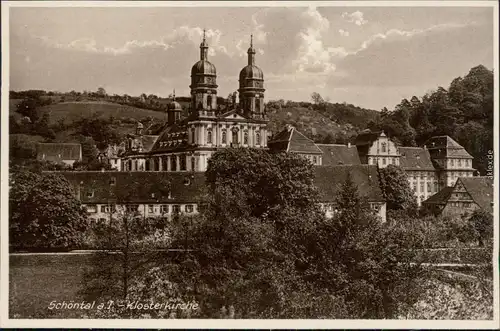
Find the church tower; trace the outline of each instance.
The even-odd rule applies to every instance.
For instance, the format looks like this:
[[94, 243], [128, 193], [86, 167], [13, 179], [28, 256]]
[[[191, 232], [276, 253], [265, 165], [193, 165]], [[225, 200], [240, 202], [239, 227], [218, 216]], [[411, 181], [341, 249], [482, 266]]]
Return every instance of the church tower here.
[[200, 46], [200, 60], [193, 65], [191, 72], [191, 83], [190, 87], [191, 91], [191, 105], [192, 113], [201, 116], [215, 116], [215, 112], [217, 108], [217, 95], [216, 74], [216, 69], [214, 65], [208, 61], [208, 45], [206, 41], [205, 29], [203, 32], [203, 40]]
[[243, 111], [244, 115], [254, 119], [265, 120], [264, 109], [264, 79], [262, 70], [255, 64], [255, 56], [256, 52], [253, 46], [253, 35], [251, 37], [250, 47], [247, 52], [248, 56], [248, 65], [240, 71], [239, 80], [239, 95], [240, 107]]
[[171, 125], [180, 121], [182, 113], [182, 109], [181, 105], [177, 102], [175, 100], [175, 90], [174, 88], [172, 101], [168, 104], [167, 111], [167, 117], [168, 125]]

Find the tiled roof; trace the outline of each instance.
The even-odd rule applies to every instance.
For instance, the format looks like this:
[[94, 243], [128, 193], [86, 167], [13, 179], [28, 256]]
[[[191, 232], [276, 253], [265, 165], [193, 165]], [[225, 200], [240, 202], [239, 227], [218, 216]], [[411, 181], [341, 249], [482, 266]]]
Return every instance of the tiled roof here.
[[[66, 172], [56, 172], [63, 175], [71, 184], [75, 191], [80, 187], [80, 198], [82, 202], [86, 204], [93, 203], [153, 203], [183, 203], [194, 202], [203, 200], [205, 185], [205, 174], [200, 172], [173, 173], [161, 172], [130, 172], [108, 171], [104, 172], [96, 171], [68, 171]], [[87, 194], [93, 191], [93, 195]]]
[[316, 144], [323, 152], [322, 159], [322, 163], [324, 166], [333, 165], [356, 165], [361, 164], [356, 146], [354, 145], [351, 146], [334, 144]]
[[165, 123], [152, 123], [145, 131], [145, 133], [148, 135], [159, 135], [164, 127], [165, 127]]
[[166, 127], [161, 133], [159, 137], [154, 145], [151, 150], [153, 152], [159, 152], [179, 150], [185, 149], [188, 145], [188, 135], [187, 126], [185, 121], [179, 123], [175, 123]]
[[37, 148], [37, 160], [42, 160], [54, 162], [58, 163], [64, 160], [72, 160], [77, 161], [81, 160], [81, 145], [72, 143], [38, 143]]
[[464, 148], [449, 136], [436, 136], [430, 138], [425, 144], [429, 150], [442, 150], [442, 153], [439, 153], [439, 156], [445, 157], [464, 158], [473, 158]]
[[446, 204], [446, 203], [450, 197], [452, 192], [453, 192], [454, 187], [444, 187], [444, 188], [421, 203], [426, 204]]
[[493, 179], [490, 177], [464, 177], [457, 180], [461, 181], [463, 185], [471, 197], [483, 210], [493, 213], [492, 203], [494, 199], [493, 192]]
[[275, 151], [283, 151], [299, 153], [305, 153], [322, 154], [322, 152], [314, 142], [295, 129], [294, 127], [287, 127], [276, 135], [268, 144], [269, 148]]
[[365, 197], [370, 201], [375, 202], [384, 202], [383, 193], [380, 186], [379, 176], [376, 165], [345, 165], [343, 166], [316, 166], [314, 183], [320, 191], [321, 201], [334, 201], [338, 195], [342, 185], [345, 181], [349, 172], [354, 183], [357, 185], [359, 194]]
[[428, 170], [434, 170], [433, 164], [431, 160], [429, 152], [426, 149], [417, 147], [399, 147], [399, 152], [401, 156], [400, 159], [400, 167], [404, 169], [413, 170], [417, 169]]

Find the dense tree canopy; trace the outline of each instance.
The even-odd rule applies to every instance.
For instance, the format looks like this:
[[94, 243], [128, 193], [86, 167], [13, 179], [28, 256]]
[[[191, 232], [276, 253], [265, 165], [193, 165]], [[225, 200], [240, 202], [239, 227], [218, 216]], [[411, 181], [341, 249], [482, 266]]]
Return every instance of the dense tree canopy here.
[[11, 240], [10, 244], [15, 247], [38, 248], [75, 248], [81, 244], [82, 234], [86, 226], [86, 212], [74, 195], [68, 182], [62, 177], [54, 173], [46, 174], [39, 174], [25, 170], [12, 173], [10, 179], [10, 190], [9, 195]]
[[387, 210], [403, 210], [411, 213], [417, 211], [417, 203], [415, 195], [409, 184], [408, 177], [405, 171], [400, 167], [393, 165], [388, 165], [388, 166], [379, 170], [381, 178], [380, 182], [382, 191], [383, 191], [387, 204]]
[[488, 151], [493, 149], [493, 72], [480, 65], [471, 69], [465, 77], [459, 77], [453, 80], [448, 89], [440, 87], [434, 92], [428, 93], [421, 98], [412, 97], [410, 101], [404, 99], [395, 107], [394, 111], [382, 110], [380, 119], [372, 121], [368, 126], [371, 130], [384, 130], [396, 141], [407, 146], [423, 146], [427, 140], [433, 136], [442, 135], [448, 135], [459, 143], [474, 157], [473, 166], [479, 170], [482, 175], [486, 173]]

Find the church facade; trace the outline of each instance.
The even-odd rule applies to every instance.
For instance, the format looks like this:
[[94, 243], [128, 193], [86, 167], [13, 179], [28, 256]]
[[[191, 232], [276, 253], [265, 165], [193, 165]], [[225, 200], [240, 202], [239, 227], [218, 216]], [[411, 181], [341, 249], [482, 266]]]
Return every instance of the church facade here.
[[167, 106], [167, 121], [165, 125], [151, 132], [144, 133], [143, 125], [139, 122], [135, 135], [130, 135], [123, 152], [112, 160], [114, 166], [120, 171], [158, 171], [177, 172], [190, 171], [194, 172], [206, 170], [208, 161], [212, 154], [220, 148], [233, 147], [241, 147], [266, 148], [268, 143], [267, 122], [264, 105], [264, 78], [262, 70], [256, 65], [255, 52], [252, 41], [248, 50], [248, 64], [239, 72], [239, 104], [234, 104], [229, 107], [217, 104], [217, 75], [216, 68], [208, 59], [208, 45], [204, 36], [200, 48], [200, 59], [191, 68], [191, 104], [184, 119], [182, 115], [185, 111], [175, 99], [175, 90], [172, 102]]

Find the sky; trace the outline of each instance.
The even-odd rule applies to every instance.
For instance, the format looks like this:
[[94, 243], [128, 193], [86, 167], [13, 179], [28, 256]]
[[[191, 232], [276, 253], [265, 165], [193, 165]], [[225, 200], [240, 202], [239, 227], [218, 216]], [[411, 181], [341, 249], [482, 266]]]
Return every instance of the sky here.
[[105, 8], [10, 8], [10, 90], [40, 89], [58, 91], [95, 91], [101, 86], [110, 94], [127, 94], [137, 96], [143, 93], [167, 97], [175, 89], [177, 96], [189, 96], [190, 72], [192, 65], [199, 60], [199, 48], [205, 28], [209, 47], [209, 59], [217, 68], [218, 95], [224, 97], [238, 89], [238, 73], [247, 63], [247, 52], [252, 34], [256, 53], [256, 63], [264, 72], [265, 99], [270, 100], [281, 99], [299, 101], [311, 101], [311, 93], [316, 92], [333, 102], [346, 102], [362, 107], [379, 110], [384, 107], [391, 109], [404, 98], [420, 96], [439, 86], [448, 87], [452, 79], [466, 75], [470, 68], [482, 64], [493, 70], [493, 8], [467, 7], [202, 7]]

